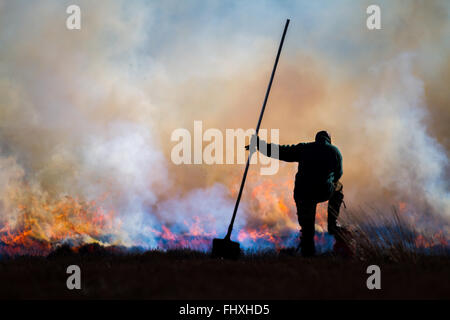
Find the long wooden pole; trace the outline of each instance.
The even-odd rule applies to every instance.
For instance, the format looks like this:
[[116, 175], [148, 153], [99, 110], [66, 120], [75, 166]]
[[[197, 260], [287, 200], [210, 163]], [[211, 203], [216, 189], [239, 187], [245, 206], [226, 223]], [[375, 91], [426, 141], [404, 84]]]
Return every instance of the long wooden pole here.
[[[287, 30], [289, 25], [290, 19], [287, 19], [282, 36], [281, 40], [276, 57], [274, 65], [266, 92], [261, 111], [258, 122], [256, 128], [256, 135], [258, 135], [261, 123], [264, 113], [273, 81], [278, 63], [284, 41]], [[235, 205], [232, 218], [229, 226], [227, 234], [225, 238], [226, 239], [230, 240], [236, 215], [239, 205], [245, 183], [250, 163], [251, 155], [252, 157], [252, 152], [250, 152], [247, 160], [245, 169], [243, 177], [241, 183], [237, 199]]]

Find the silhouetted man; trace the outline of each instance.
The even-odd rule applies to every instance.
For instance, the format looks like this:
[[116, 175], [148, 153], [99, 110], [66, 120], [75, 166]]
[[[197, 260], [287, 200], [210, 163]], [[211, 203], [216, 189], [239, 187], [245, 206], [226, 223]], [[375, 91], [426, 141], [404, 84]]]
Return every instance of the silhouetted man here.
[[[328, 201], [328, 232], [336, 237], [341, 232], [341, 228], [337, 226], [337, 219], [344, 196], [342, 191], [343, 187], [339, 180], [343, 174], [342, 165], [342, 157], [340, 152], [337, 147], [332, 145], [330, 135], [325, 131], [321, 131], [316, 134], [315, 142], [305, 143], [300, 143], [296, 145], [282, 145], [268, 144], [253, 134], [250, 145], [253, 152], [256, 148], [265, 155], [271, 157], [284, 161], [291, 162], [299, 162], [298, 171], [296, 175], [294, 193], [294, 199], [296, 203], [297, 209], [298, 220], [301, 227], [301, 238], [300, 247], [303, 256], [311, 256], [315, 254], [314, 234], [315, 232], [315, 216], [317, 203], [321, 202]], [[248, 145], [246, 148], [250, 149]]]

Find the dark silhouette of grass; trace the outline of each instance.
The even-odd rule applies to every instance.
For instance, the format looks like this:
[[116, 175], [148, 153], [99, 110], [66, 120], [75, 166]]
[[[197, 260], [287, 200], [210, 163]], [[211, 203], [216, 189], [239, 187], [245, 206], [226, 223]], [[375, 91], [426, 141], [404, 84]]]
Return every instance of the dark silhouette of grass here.
[[[418, 231], [415, 226], [410, 222], [394, 208], [390, 212], [386, 213], [382, 211], [375, 209], [368, 211], [360, 210], [356, 213], [348, 212], [346, 220], [348, 224], [352, 226], [353, 239], [346, 239], [348, 244], [354, 248], [356, 258], [362, 260], [384, 260], [396, 262], [413, 262], [421, 256], [433, 255], [442, 256], [450, 256], [450, 248], [446, 237], [438, 230], [436, 230], [436, 226], [444, 227], [446, 221], [434, 221], [433, 226], [435, 234], [424, 234]], [[431, 221], [431, 216], [426, 218]]]
[[[358, 259], [343, 259], [329, 254], [311, 258], [280, 254], [274, 251], [246, 254], [238, 261], [212, 259], [208, 253], [184, 249], [165, 251], [130, 252], [119, 248], [109, 248], [93, 245], [88, 246], [75, 252], [68, 247], [62, 247], [47, 257], [24, 256], [0, 260], [0, 298], [5, 299], [198, 299], [339, 299], [345, 298], [354, 299], [417, 299], [433, 299], [450, 298], [450, 286], [448, 274], [450, 260], [448, 256], [415, 255], [413, 260], [392, 261], [381, 256], [362, 261]], [[82, 290], [71, 290], [66, 289], [66, 268], [72, 264], [80, 265], [82, 275]], [[382, 290], [368, 290], [366, 286], [366, 267], [371, 264], [378, 264], [381, 269]]]

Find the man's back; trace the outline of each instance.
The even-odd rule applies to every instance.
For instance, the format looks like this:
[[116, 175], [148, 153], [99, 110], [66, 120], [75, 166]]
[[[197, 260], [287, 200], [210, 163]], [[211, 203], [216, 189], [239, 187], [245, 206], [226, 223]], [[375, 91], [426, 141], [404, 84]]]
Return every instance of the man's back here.
[[334, 182], [337, 182], [342, 175], [342, 157], [338, 148], [325, 141], [318, 142], [302, 143], [296, 145], [279, 147], [279, 159], [284, 161], [295, 162], [299, 162], [298, 172], [296, 176], [295, 191], [296, 196], [304, 198], [312, 198], [318, 201], [325, 201], [333, 191], [334, 187]]
[[326, 143], [311, 142], [303, 144], [299, 149], [299, 172], [298, 176], [306, 183], [316, 184], [329, 183], [335, 182], [335, 175], [339, 175], [336, 180], [340, 179], [341, 171], [341, 156], [339, 150], [333, 145]]
[[299, 162], [298, 171], [296, 177], [294, 194], [295, 198], [309, 200], [319, 202], [328, 200], [335, 188], [335, 184], [341, 177], [343, 173], [342, 166], [342, 157], [338, 148], [332, 145], [330, 135], [325, 131], [319, 131], [314, 142], [304, 143], [300, 143], [296, 145], [282, 145], [268, 144], [264, 141], [260, 141], [256, 142], [256, 135], [254, 145], [258, 145], [258, 149], [265, 155], [289, 162]]

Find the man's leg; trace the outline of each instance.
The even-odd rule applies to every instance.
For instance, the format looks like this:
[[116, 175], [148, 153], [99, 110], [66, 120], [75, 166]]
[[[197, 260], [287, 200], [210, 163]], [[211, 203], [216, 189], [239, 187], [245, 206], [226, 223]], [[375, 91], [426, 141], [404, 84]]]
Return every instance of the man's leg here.
[[343, 186], [339, 181], [335, 186], [335, 191], [329, 201], [328, 206], [328, 232], [333, 235], [336, 241], [335, 242], [333, 248], [334, 253], [341, 256], [349, 258], [353, 256], [355, 249], [352, 242], [353, 237], [351, 233], [345, 228], [337, 225], [337, 219], [339, 215], [340, 208], [343, 203]]
[[331, 234], [335, 234], [338, 229], [337, 224], [337, 219], [339, 215], [340, 208], [343, 202], [344, 196], [343, 191], [343, 187], [342, 183], [338, 182], [335, 185], [335, 190], [329, 200], [328, 205], [328, 232]]
[[315, 253], [314, 235], [315, 233], [315, 216], [317, 203], [312, 201], [296, 200], [298, 220], [301, 227], [301, 233], [300, 244], [301, 252], [303, 256], [313, 256]]

